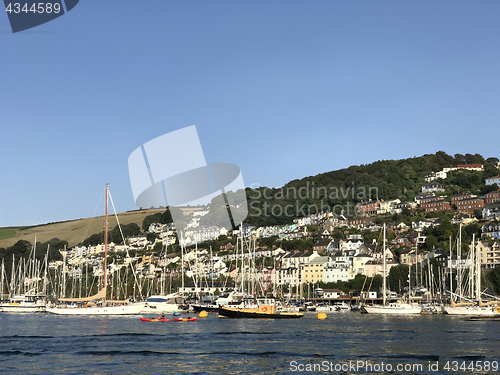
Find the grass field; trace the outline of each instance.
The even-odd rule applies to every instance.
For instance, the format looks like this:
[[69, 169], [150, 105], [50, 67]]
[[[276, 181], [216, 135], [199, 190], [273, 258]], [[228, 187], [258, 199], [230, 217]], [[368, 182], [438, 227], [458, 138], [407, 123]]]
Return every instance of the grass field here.
[[[6, 248], [11, 246], [20, 240], [26, 240], [33, 243], [36, 235], [37, 242], [45, 242], [53, 238], [68, 241], [68, 246], [73, 247], [93, 234], [102, 232], [104, 229], [104, 217], [97, 217], [93, 218], [83, 219], [43, 225], [32, 227], [12, 227], [0, 228], [0, 248]], [[136, 223], [142, 228], [142, 223], [145, 217], [160, 212], [164, 212], [164, 208], [160, 210], [148, 210], [134, 211], [118, 214], [118, 219], [121, 225]], [[115, 216], [109, 216], [109, 228], [113, 229], [117, 224]]]
[[22, 228], [23, 227], [9, 227], [5, 228], [0, 228], [0, 240], [6, 239], [15, 236], [18, 230]]

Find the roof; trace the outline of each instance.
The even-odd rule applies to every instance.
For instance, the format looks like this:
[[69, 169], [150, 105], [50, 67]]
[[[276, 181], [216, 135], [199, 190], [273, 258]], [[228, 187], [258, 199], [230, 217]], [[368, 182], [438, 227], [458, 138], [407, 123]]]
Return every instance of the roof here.
[[327, 240], [321, 240], [313, 244], [313, 247], [318, 246], [327, 246], [329, 245], [331, 241], [330, 239], [325, 239]]
[[305, 265], [310, 264], [323, 264], [329, 261], [329, 257], [325, 256], [322, 256], [315, 258]]

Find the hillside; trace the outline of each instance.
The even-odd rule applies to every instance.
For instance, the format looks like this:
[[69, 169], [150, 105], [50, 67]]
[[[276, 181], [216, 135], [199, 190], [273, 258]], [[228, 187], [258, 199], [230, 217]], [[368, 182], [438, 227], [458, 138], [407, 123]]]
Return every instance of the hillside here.
[[[0, 248], [7, 248], [13, 245], [20, 240], [25, 240], [33, 243], [36, 234], [37, 242], [46, 242], [53, 238], [57, 238], [63, 241], [68, 241], [68, 246], [71, 247], [81, 242], [94, 233], [101, 233], [104, 229], [104, 216], [49, 224], [20, 229], [10, 230], [10, 228], [3, 228], [3, 233], [11, 233], [8, 238], [4, 235], [0, 241]], [[135, 223], [141, 227], [143, 221], [146, 216], [165, 211], [163, 208], [158, 210], [146, 210], [126, 212], [118, 214], [118, 219], [122, 225]], [[117, 225], [115, 216], [109, 216], [109, 224], [110, 230]]]
[[[484, 172], [462, 172], [452, 173], [446, 181], [442, 181], [452, 193], [468, 191], [480, 195], [485, 193], [484, 179], [499, 174], [496, 164], [500, 160], [495, 157], [485, 158], [478, 154], [457, 154], [452, 156], [440, 151], [435, 154], [431, 154], [406, 159], [378, 161], [365, 165], [355, 166], [291, 181], [280, 188], [261, 187], [257, 189], [246, 189], [249, 208], [249, 213], [245, 223], [261, 226], [291, 223], [294, 218], [301, 217], [327, 210], [339, 213], [342, 208], [348, 216], [354, 212], [346, 212], [349, 208], [353, 208], [356, 203], [376, 199], [386, 200], [398, 198], [403, 201], [412, 201], [416, 195], [421, 194], [421, 186], [425, 183], [424, 176], [432, 172], [440, 171], [443, 167], [458, 164], [470, 164], [479, 163], [484, 165]], [[72, 247], [94, 234], [102, 232], [104, 228], [104, 219], [100, 217], [49, 224], [26, 228], [0, 228], [0, 248], [8, 248], [20, 240], [26, 240], [32, 243], [36, 234], [38, 242], [45, 242], [55, 238], [68, 242], [68, 246]], [[124, 225], [134, 223], [141, 227], [145, 217], [165, 210], [144, 210], [123, 213], [119, 214], [120, 223]], [[110, 216], [110, 230], [116, 226], [116, 219]]]
[[466, 190], [479, 195], [484, 194], [484, 179], [500, 174], [495, 164], [500, 160], [495, 157], [485, 158], [478, 154], [457, 154], [452, 156], [440, 151], [435, 154], [431, 154], [406, 159], [378, 161], [365, 165], [355, 166], [291, 181], [280, 188], [261, 187], [257, 189], [247, 189], [249, 213], [246, 223], [257, 225], [266, 225], [287, 224], [292, 222], [293, 218], [328, 210], [338, 213], [342, 210], [349, 216], [354, 215], [354, 204], [378, 199], [385, 200], [398, 198], [402, 201], [412, 201], [416, 195], [422, 194], [420, 188], [425, 182], [424, 175], [442, 170], [443, 167], [460, 164], [471, 164], [478, 163], [484, 165], [484, 172], [461, 172], [453, 176], [447, 183], [456, 187], [458, 193]]

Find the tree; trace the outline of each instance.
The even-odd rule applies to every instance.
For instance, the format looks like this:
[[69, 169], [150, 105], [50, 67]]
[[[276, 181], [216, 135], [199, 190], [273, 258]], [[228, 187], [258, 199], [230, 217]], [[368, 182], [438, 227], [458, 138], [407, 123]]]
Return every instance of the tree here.
[[146, 236], [147, 240], [151, 242], [153, 242], [157, 239], [159, 238], [157, 234], [155, 233], [147, 233]]
[[426, 237], [425, 243], [428, 250], [430, 250], [434, 249], [438, 242], [438, 240], [432, 235], [430, 235]]
[[409, 271], [409, 267], [404, 264], [399, 264], [399, 265], [391, 267], [388, 277], [388, 288], [399, 293], [403, 292], [407, 286], [408, 277]]
[[173, 222], [172, 216], [169, 208], [168, 208], [162, 213], [158, 212], [154, 214], [146, 216], [143, 221], [142, 228], [143, 231], [146, 232], [148, 231], [150, 225], [154, 223], [165, 224], [169, 224]]

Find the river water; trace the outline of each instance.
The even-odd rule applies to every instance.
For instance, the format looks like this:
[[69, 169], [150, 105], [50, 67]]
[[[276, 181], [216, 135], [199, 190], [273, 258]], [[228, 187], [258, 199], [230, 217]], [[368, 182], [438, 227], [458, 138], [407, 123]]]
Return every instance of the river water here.
[[500, 363], [500, 321], [468, 321], [458, 317], [421, 315], [409, 316], [385, 316], [347, 312], [343, 313], [329, 313], [327, 320], [318, 320], [315, 313], [308, 313], [304, 318], [295, 320], [244, 320], [220, 319], [216, 313], [196, 322], [141, 322], [138, 317], [91, 317], [59, 316], [48, 314], [0, 314], [0, 374], [52, 374], [56, 373], [75, 374], [276, 374], [321, 373], [351, 374], [364, 373], [438, 374], [463, 373], [500, 373], [494, 370]]

